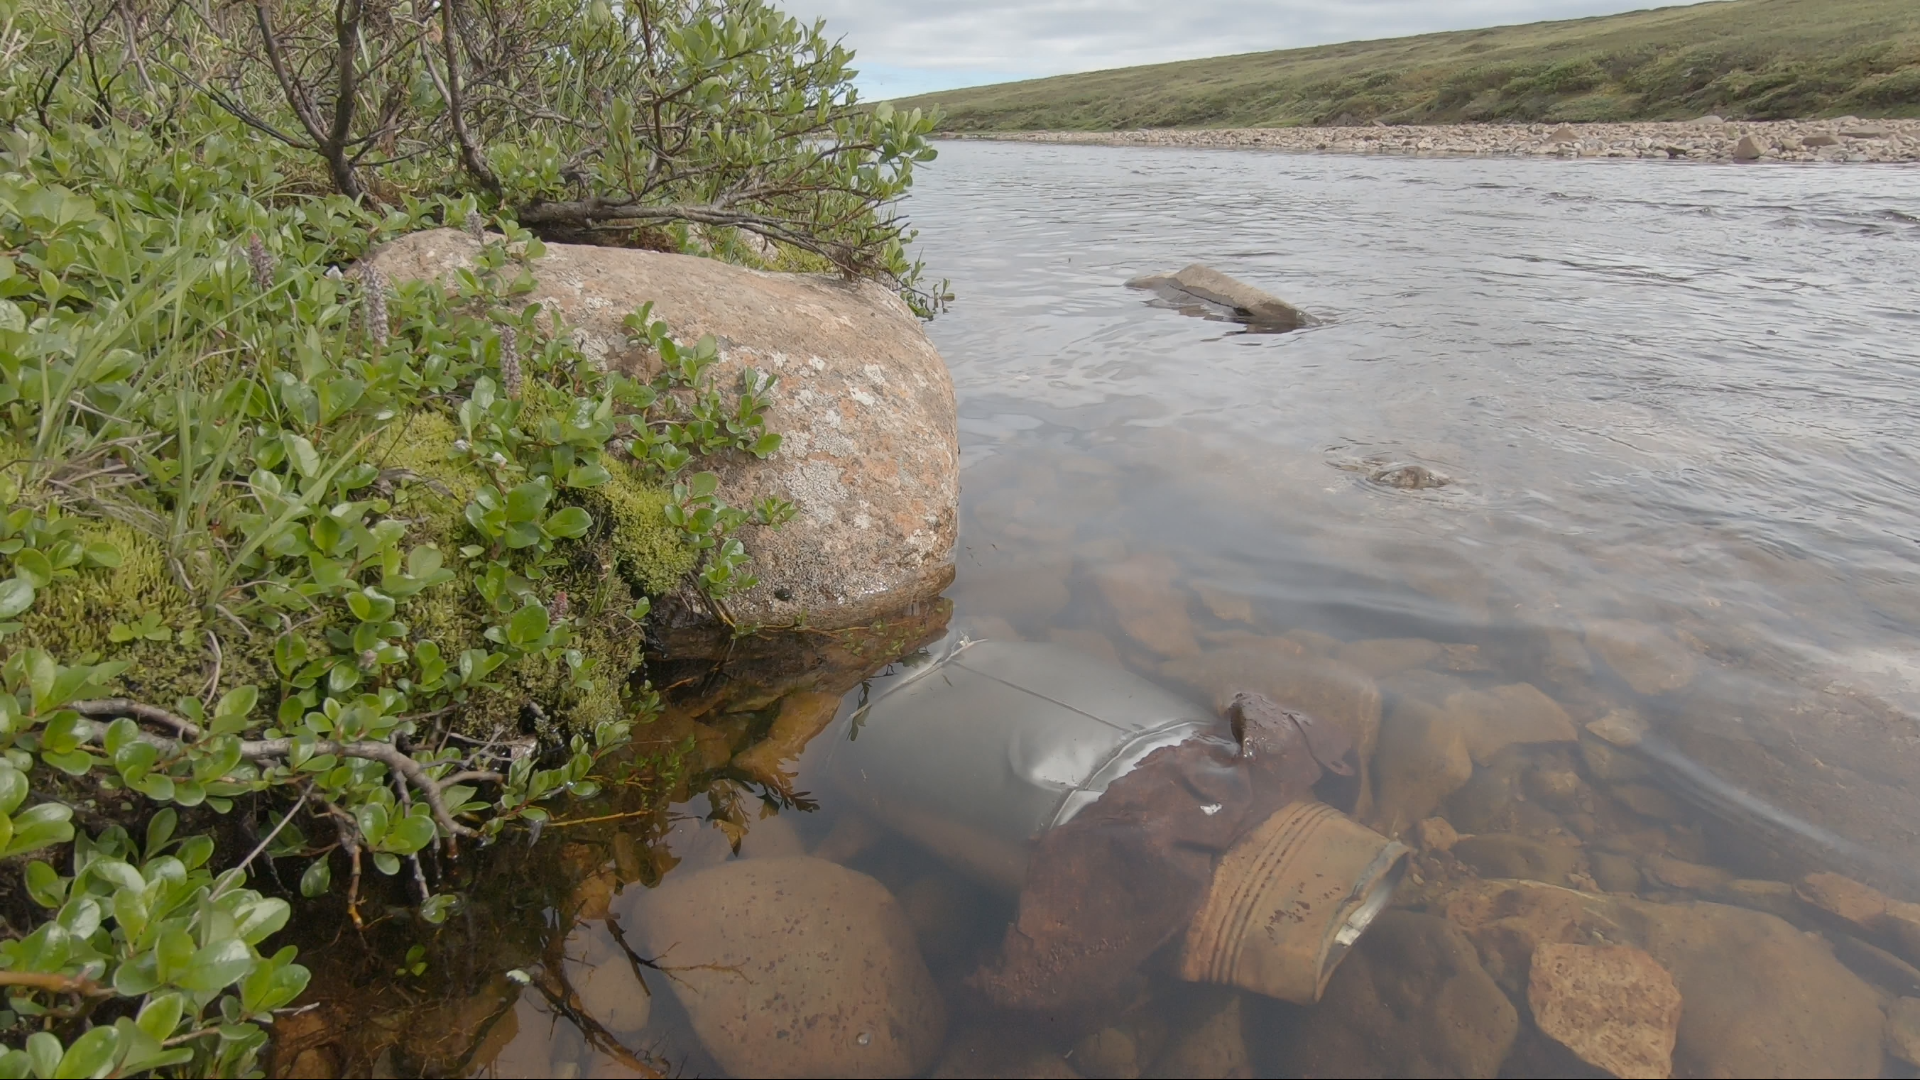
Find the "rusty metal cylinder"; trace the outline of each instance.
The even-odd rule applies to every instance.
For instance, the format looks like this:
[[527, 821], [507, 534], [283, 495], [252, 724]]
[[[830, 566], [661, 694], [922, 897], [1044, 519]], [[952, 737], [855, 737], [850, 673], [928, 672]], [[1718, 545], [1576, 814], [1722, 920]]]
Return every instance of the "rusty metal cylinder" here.
[[[846, 710], [822, 764], [833, 785], [863, 813], [925, 847], [957, 869], [1010, 894], [1020, 891], [1036, 837], [1071, 820], [1155, 750], [1201, 735], [1223, 736], [1228, 725], [1208, 710], [1121, 669], [1060, 645], [973, 639], [957, 631], [870, 683]], [[1388, 901], [1404, 869], [1407, 848], [1356, 823], [1329, 805], [1308, 799], [1282, 807], [1221, 855], [1200, 913], [1188, 929], [1177, 971], [1188, 980], [1229, 984], [1296, 1003], [1316, 1001], [1336, 965]]]

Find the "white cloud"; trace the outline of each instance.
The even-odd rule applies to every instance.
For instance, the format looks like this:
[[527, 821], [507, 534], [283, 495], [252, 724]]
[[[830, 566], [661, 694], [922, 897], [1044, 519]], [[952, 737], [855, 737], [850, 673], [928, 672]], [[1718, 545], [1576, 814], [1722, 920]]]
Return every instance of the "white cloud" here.
[[1176, 0], [776, 0], [790, 13], [805, 18], [824, 17], [830, 34], [843, 37], [856, 52], [863, 96], [880, 98], [1015, 79], [1201, 57], [1613, 13], [1673, 4], [1659, 0]]

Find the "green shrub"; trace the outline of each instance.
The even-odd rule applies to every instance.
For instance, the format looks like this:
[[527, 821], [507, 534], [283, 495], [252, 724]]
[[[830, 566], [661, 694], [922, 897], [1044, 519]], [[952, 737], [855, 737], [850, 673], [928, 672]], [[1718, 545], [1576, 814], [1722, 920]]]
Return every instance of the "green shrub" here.
[[[542, 241], [502, 211], [547, 196], [528, 146], [550, 156], [572, 136], [487, 145], [498, 192], [462, 167], [433, 170], [460, 140], [429, 106], [351, 168], [355, 192], [310, 144], [264, 137], [246, 70], [209, 85], [207, 59], [161, 33], [135, 54], [86, 8], [0, 1], [0, 379], [0, 859], [38, 915], [8, 914], [18, 937], [0, 944], [0, 1076], [238, 1075], [256, 1072], [267, 1024], [307, 983], [291, 949], [262, 951], [292, 908], [244, 887], [261, 860], [290, 860], [305, 895], [340, 889], [356, 922], [363, 878], [377, 874], [412, 892], [418, 918], [437, 923], [461, 901], [436, 887], [435, 860], [547, 817], [546, 801], [597, 790], [589, 772], [658, 707], [640, 664], [651, 598], [682, 586], [717, 600], [754, 582], [736, 528], [785, 521], [790, 505], [729, 506], [700, 462], [714, 454], [771, 455], [780, 443], [764, 422], [776, 380], [751, 370], [732, 388], [714, 385], [715, 342], [681, 343], [643, 306], [626, 320], [633, 346], [658, 358], [659, 374], [646, 383], [595, 367], [554, 313], [525, 302]], [[758, 86], [700, 92], [703, 144], [654, 167], [706, 170], [720, 151], [774, 154], [769, 173], [793, 164], [795, 128], [731, 143], [734, 100], [747, 118], [849, 98], [844, 52], [831, 48], [784, 105], [770, 87], [819, 42], [754, 4], [674, 7], [670, 55]], [[904, 188], [905, 170], [860, 183], [820, 232], [779, 239], [772, 260], [812, 260], [910, 283], [878, 237], [903, 235], [857, 200]], [[476, 265], [447, 282], [392, 284], [357, 261], [384, 239], [447, 224], [483, 238]], [[858, 171], [917, 155], [917, 118], [850, 120], [832, 107], [815, 131], [895, 141], [830, 166]], [[220, 814], [256, 812], [257, 848], [217, 859]], [[675, 223], [727, 250], [737, 224]], [[753, 213], [802, 212], [772, 197]]]

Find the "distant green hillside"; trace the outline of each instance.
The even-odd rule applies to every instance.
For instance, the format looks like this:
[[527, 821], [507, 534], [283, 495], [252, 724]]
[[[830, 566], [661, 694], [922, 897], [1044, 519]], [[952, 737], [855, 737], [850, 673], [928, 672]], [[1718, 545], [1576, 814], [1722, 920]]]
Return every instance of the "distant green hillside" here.
[[1710, 113], [1748, 120], [1824, 115], [1920, 116], [1920, 0], [1727, 0], [1619, 15], [1242, 55], [1055, 77], [919, 96], [895, 104], [940, 108], [947, 131], [1104, 130], [1150, 127], [1248, 127], [1369, 122], [1576, 121], [1691, 118]]

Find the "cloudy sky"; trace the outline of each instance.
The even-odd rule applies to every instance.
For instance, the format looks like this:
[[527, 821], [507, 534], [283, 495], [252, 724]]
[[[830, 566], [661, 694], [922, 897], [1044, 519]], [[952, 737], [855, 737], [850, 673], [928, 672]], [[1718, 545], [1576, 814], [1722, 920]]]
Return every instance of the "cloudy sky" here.
[[1662, 0], [775, 0], [797, 17], [825, 17], [829, 29], [856, 50], [863, 98], [878, 99], [1014, 79], [1236, 53], [1603, 14], [1673, 5]]

